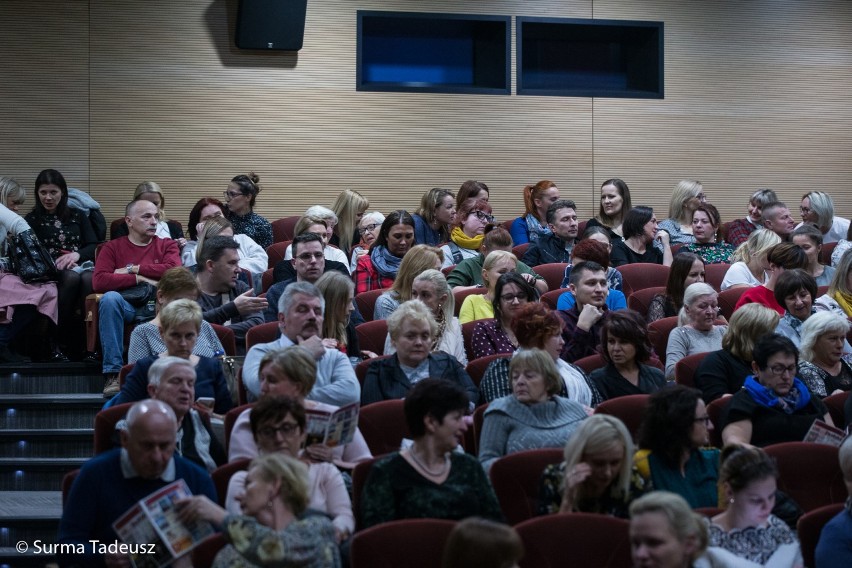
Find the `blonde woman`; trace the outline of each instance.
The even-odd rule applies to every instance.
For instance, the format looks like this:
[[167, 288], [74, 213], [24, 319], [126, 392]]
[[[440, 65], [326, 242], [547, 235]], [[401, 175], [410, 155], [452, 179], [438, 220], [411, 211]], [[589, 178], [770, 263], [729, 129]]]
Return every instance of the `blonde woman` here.
[[[323, 250], [326, 261], [333, 261], [341, 263], [348, 270], [348, 262], [347, 255], [339, 249], [330, 245], [330, 240], [333, 230], [337, 223], [337, 218], [332, 211], [321, 207], [322, 210], [315, 212], [320, 214], [307, 213], [298, 220], [294, 228], [294, 237], [305, 232], [313, 232], [319, 234], [323, 241]], [[284, 260], [288, 263], [293, 258], [292, 251], [292, 245], [288, 245], [285, 250]]]
[[414, 278], [419, 274], [428, 269], [439, 269], [443, 261], [443, 254], [441, 249], [426, 245], [416, 245], [403, 257], [399, 270], [390, 290], [380, 295], [377, 300], [374, 309], [374, 320], [387, 319], [398, 307], [402, 303], [412, 299], [412, 286]]
[[[158, 209], [158, 223], [156, 236], [163, 238], [172, 238], [178, 242], [179, 247], [185, 246], [186, 242], [180, 223], [168, 219], [164, 210], [165, 204], [165, 198], [162, 189], [156, 182], [150, 181], [145, 181], [137, 186], [133, 195], [133, 200], [137, 200], [142, 199], [155, 204]], [[128, 234], [128, 226], [123, 222], [116, 230], [111, 233], [111, 240]]]
[[517, 271], [517, 258], [513, 253], [501, 250], [494, 250], [485, 257], [482, 270], [482, 281], [487, 290], [486, 294], [471, 294], [464, 299], [460, 311], [459, 320], [461, 324], [477, 320], [494, 318], [494, 312], [493, 303], [497, 280], [504, 274]]
[[449, 227], [453, 223], [456, 212], [454, 196], [451, 191], [440, 188], [434, 188], [423, 195], [420, 206], [413, 216], [415, 223], [415, 242], [419, 244], [427, 244], [433, 246], [437, 246], [449, 240]]
[[694, 180], [682, 180], [676, 186], [670, 199], [669, 218], [662, 220], [659, 224], [659, 229], [667, 232], [670, 237], [669, 241], [671, 245], [678, 244], [687, 244], [696, 242], [692, 227], [693, 213], [699, 205], [706, 203], [706, 197], [701, 182]]
[[375, 353], [360, 351], [355, 326], [350, 314], [354, 311], [354, 284], [351, 279], [336, 271], [332, 271], [324, 274], [316, 281], [315, 285], [323, 295], [325, 306], [321, 337], [326, 348], [339, 350], [351, 358], [359, 359], [363, 354], [371, 358], [378, 356]]
[[231, 222], [225, 217], [218, 216], [205, 221], [198, 232], [198, 241], [189, 241], [180, 253], [183, 266], [188, 267], [197, 265], [200, 252], [206, 239], [216, 236], [230, 236], [238, 243], [239, 267], [250, 272], [253, 276], [261, 274], [268, 268], [268, 256], [265, 250], [247, 235], [243, 234], [235, 234]]
[[852, 317], [852, 252], [848, 251], [841, 257], [826, 294], [818, 298], [814, 305], [817, 311], [823, 311], [827, 310], [848, 318]]
[[[466, 366], [468, 361], [464, 346], [460, 323], [454, 315], [454, 298], [445, 277], [439, 270], [429, 269], [416, 276], [412, 285], [411, 298], [422, 301], [431, 311], [439, 327], [432, 342], [432, 351], [440, 351], [451, 355], [457, 359], [461, 365]], [[395, 353], [396, 349], [391, 341], [389, 333], [385, 341], [384, 354], [391, 355]]]
[[767, 229], [757, 229], [749, 235], [746, 241], [736, 249], [732, 258], [734, 262], [726, 273], [721, 285], [721, 291], [733, 288], [758, 286], [764, 283], [767, 277], [765, 272], [768, 268], [766, 256], [770, 249], [781, 242], [781, 238], [775, 233]]
[[360, 237], [358, 224], [364, 214], [369, 207], [369, 200], [356, 191], [347, 188], [339, 194], [332, 205], [332, 209], [338, 220], [330, 240], [330, 244], [339, 248], [344, 254], [348, 255], [354, 245], [359, 242]]
[[602, 414], [595, 414], [586, 419], [573, 433], [564, 446], [564, 461], [547, 467], [542, 475], [539, 509], [540, 514], [580, 512], [605, 514], [627, 519], [629, 506], [634, 499], [646, 491], [645, 483], [633, 466], [632, 459], [634, 448], [631, 435], [624, 424], [616, 417]]

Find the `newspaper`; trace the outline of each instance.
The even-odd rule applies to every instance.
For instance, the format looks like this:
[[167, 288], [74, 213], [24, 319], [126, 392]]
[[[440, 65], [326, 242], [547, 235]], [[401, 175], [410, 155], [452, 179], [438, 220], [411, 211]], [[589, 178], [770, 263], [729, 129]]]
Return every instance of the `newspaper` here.
[[120, 539], [126, 543], [137, 543], [154, 544], [153, 553], [145, 554], [131, 553], [131, 561], [136, 568], [152, 568], [166, 566], [191, 550], [208, 536], [215, 532], [210, 522], [202, 521], [186, 524], [178, 520], [175, 505], [176, 501], [193, 496], [183, 479], [179, 479], [156, 491], [138, 502], [116, 521], [113, 526]]
[[823, 444], [832, 446], [839, 447], [847, 435], [843, 430], [829, 425], [821, 420], [815, 420], [805, 437], [803, 441]]
[[358, 401], [332, 411], [307, 408], [305, 412], [306, 416], [306, 445], [320, 443], [330, 447], [334, 447], [351, 443], [357, 429], [360, 406]]

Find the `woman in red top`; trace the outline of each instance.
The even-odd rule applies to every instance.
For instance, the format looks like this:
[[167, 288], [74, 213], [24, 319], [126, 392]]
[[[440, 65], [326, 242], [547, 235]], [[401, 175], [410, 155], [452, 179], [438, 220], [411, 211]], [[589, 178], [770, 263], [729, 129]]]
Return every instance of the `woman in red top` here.
[[768, 277], [764, 284], [750, 288], [742, 295], [736, 305], [735, 310], [748, 303], [758, 303], [773, 309], [783, 316], [786, 310], [778, 303], [774, 296], [774, 289], [779, 277], [784, 271], [797, 268], [804, 269], [808, 266], [808, 259], [803, 249], [797, 245], [789, 243], [779, 243], [768, 250], [766, 258], [768, 265], [767, 273]]
[[382, 225], [379, 235], [370, 248], [369, 253], [359, 258], [354, 274], [356, 294], [377, 289], [389, 288], [394, 282], [403, 257], [414, 244], [414, 237], [415, 225], [413, 217], [407, 212], [403, 210], [397, 210], [388, 215]]

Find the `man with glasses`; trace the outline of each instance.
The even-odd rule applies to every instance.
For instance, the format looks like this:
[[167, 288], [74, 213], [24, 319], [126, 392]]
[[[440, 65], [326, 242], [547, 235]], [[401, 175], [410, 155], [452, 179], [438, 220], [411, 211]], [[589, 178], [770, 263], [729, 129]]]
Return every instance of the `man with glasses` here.
[[201, 291], [198, 301], [202, 308], [204, 320], [228, 327], [234, 331], [238, 354], [245, 354], [245, 337], [249, 328], [264, 323], [263, 312], [268, 304], [265, 298], [255, 297], [254, 292], [246, 283], [238, 279], [240, 272], [238, 250], [239, 246], [233, 238], [224, 236], [216, 236], [205, 241], [198, 260], [196, 277]]
[[596, 354], [600, 339], [603, 317], [607, 311], [606, 302], [609, 291], [605, 267], [591, 260], [575, 264], [570, 274], [569, 291], [573, 293], [576, 303], [571, 309], [557, 312], [564, 322], [562, 336], [565, 342], [560, 356], [564, 360], [571, 363], [588, 356]]
[[546, 211], [546, 220], [552, 233], [540, 236], [537, 242], [531, 243], [521, 260], [529, 266], [534, 267], [542, 264], [555, 263], [571, 263], [571, 253], [578, 235], [578, 222], [575, 203], [569, 200], [559, 199], [551, 204]]

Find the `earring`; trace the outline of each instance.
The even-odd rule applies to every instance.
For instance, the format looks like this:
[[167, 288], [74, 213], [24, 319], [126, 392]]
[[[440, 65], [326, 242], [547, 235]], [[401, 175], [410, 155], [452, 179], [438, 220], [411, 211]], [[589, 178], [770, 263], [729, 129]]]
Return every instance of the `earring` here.
[[734, 504], [735, 502], [735, 500], [732, 496], [729, 500], [729, 504]]

